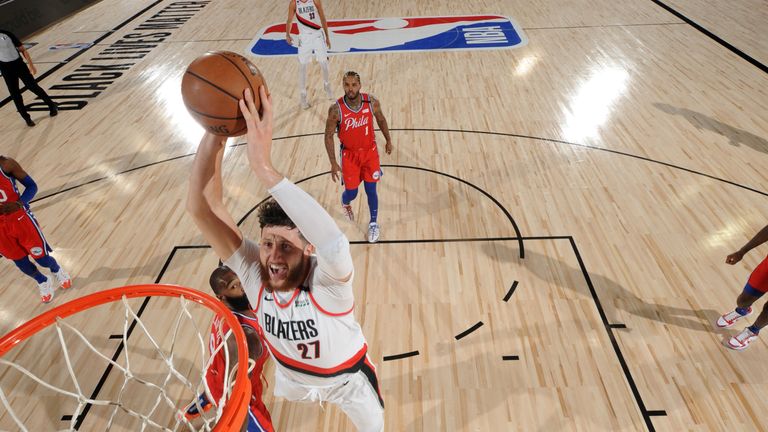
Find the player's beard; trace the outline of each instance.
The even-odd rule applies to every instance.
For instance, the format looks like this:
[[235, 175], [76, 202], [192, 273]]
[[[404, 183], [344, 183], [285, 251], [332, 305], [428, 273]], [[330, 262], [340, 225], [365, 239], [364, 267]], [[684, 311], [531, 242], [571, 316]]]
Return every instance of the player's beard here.
[[232, 309], [236, 311], [247, 311], [251, 310], [250, 304], [246, 294], [241, 295], [243, 296], [233, 297], [227, 297], [227, 301]]
[[279, 286], [274, 286], [271, 280], [271, 272], [265, 265], [259, 262], [261, 279], [263, 284], [272, 291], [289, 291], [299, 287], [305, 275], [305, 271], [307, 263], [303, 260], [295, 267], [289, 267], [286, 278], [279, 282]]
[[356, 100], [359, 97], [360, 93], [359, 91], [353, 93], [351, 92], [346, 93], [347, 100], [350, 101]]

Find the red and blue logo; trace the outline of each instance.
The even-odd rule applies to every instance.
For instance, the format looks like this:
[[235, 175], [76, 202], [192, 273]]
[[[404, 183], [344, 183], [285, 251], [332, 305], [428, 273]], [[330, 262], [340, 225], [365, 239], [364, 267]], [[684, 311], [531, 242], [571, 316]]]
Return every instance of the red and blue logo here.
[[[328, 20], [331, 43], [330, 55], [375, 52], [448, 51], [455, 50], [504, 49], [522, 46], [527, 43], [527, 39], [521, 29], [510, 18], [496, 15], [471, 15], [465, 16], [362, 19]], [[251, 44], [249, 48], [250, 53], [256, 56], [285, 56], [297, 54], [297, 48], [285, 42], [285, 23], [271, 25], [261, 30]], [[291, 34], [298, 34], [297, 23], [292, 23]]]

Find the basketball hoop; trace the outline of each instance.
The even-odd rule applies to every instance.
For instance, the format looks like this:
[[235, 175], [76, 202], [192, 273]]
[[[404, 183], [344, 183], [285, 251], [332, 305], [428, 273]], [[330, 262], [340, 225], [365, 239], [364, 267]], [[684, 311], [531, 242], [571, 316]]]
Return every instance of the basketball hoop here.
[[[64, 396], [74, 398], [78, 405], [71, 417], [69, 430], [76, 430], [75, 424], [86, 406], [103, 406], [113, 408], [107, 429], [111, 427], [117, 413], [121, 412], [142, 421], [142, 431], [147, 427], [160, 430], [175, 431], [183, 424], [189, 429], [221, 432], [239, 431], [246, 417], [251, 393], [251, 387], [248, 372], [249, 359], [246, 339], [239, 322], [229, 309], [216, 299], [193, 289], [173, 285], [147, 284], [110, 289], [76, 299], [44, 313], [15, 329], [0, 339], [0, 364], [34, 381], [34, 384]], [[54, 327], [63, 351], [66, 367], [76, 391], [65, 390], [61, 386], [47, 382], [21, 365], [3, 358], [19, 344], [26, 341], [47, 328]], [[101, 353], [80, 331], [63, 320], [68, 317], [110, 303], [122, 302], [125, 308], [125, 320], [122, 340], [125, 350], [125, 365], [120, 364]], [[116, 400], [85, 396], [73, 367], [74, 354], [69, 352], [62, 329], [71, 331], [76, 341], [81, 341], [88, 348], [111, 367], [123, 372], [124, 381]], [[233, 370], [234, 380], [229, 376], [222, 377], [225, 391], [221, 401], [216, 401], [216, 416], [205, 420], [201, 429], [197, 429], [182, 415], [188, 402], [196, 398], [201, 391], [209, 392], [205, 377], [215, 354], [222, 350], [227, 363], [226, 370], [230, 369], [230, 361], [226, 344], [229, 336], [234, 336], [237, 349], [236, 366]], [[170, 353], [158, 345], [137, 313], [133, 311], [127, 300], [141, 297], [163, 297], [178, 298], [181, 306], [174, 322]], [[129, 358], [128, 336], [134, 325], [136, 330], [142, 331], [156, 351], [153, 358], [161, 360], [168, 370], [164, 383], [159, 385], [133, 374]], [[201, 377], [189, 378], [178, 371], [173, 363], [176, 346], [186, 346], [176, 341], [178, 335], [193, 327], [202, 349]], [[202, 334], [188, 307], [196, 305], [222, 318], [230, 329], [218, 346], [210, 346], [210, 351], [206, 355], [207, 335]], [[157, 398], [149, 413], [140, 413], [126, 406], [124, 399], [129, 381], [134, 386], [144, 386], [153, 391]], [[22, 431], [30, 430], [14, 412], [2, 382], [0, 382], [0, 406], [5, 407], [13, 420]], [[179, 401], [172, 400], [166, 387], [171, 380], [175, 384], [191, 394], [193, 399]], [[175, 415], [164, 424], [157, 418], [160, 406]], [[192, 324], [182, 328], [188, 321]]]

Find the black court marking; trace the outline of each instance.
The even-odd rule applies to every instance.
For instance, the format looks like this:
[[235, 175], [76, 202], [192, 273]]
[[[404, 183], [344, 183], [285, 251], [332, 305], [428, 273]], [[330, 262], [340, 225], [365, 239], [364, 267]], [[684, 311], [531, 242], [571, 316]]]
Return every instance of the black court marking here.
[[417, 356], [420, 354], [418, 350], [414, 351], [413, 351], [405, 353], [387, 356], [383, 356], [383, 361], [390, 361], [397, 360], [410, 357]]
[[768, 73], [768, 67], [721, 38], [689, 18], [661, 1], [657, 0], [651, 0], [656, 4], [669, 12], [694, 28], [716, 42], [764, 72], [764, 73]]
[[665, 410], [651, 410], [653, 411], [648, 411], [648, 415], [651, 416], [667, 416], [667, 414]]
[[[110, 363], [106, 367], [93, 391], [88, 399], [96, 399], [106, 381], [114, 366]], [[167, 270], [176, 253], [179, 248], [175, 246], [168, 257], [154, 283], [160, 283], [164, 274]], [[92, 404], [86, 404], [77, 419], [74, 428], [75, 430], [79, 430], [91, 409]], [[125, 341], [121, 341], [111, 358], [112, 362], [116, 362], [125, 347]], [[151, 297], [145, 297], [141, 305], [136, 314], [140, 318], [149, 303]], [[138, 322], [134, 319], [127, 329], [126, 336], [126, 340], [130, 337]], [[61, 421], [72, 421], [72, 415], [63, 415]], [[119, 338], [122, 339], [122, 334]]]
[[515, 355], [509, 355], [505, 356], [502, 356], [502, 360], [507, 361], [514, 361], [519, 360], [519, 356]]
[[627, 328], [625, 324], [618, 323], [616, 324], [610, 324], [609, 327], [613, 329], [625, 329]]
[[[704, 177], [768, 197], [768, 192], [758, 190], [744, 185], [680, 166], [628, 153], [584, 144], [573, 143], [561, 140], [517, 134], [496, 132], [464, 130], [440, 129], [389, 129], [393, 131], [428, 132], [469, 133], [487, 135], [522, 138], [558, 144], [562, 144], [596, 150], [649, 162]], [[32, 200], [31, 204], [78, 188], [141, 169], [195, 155], [195, 152], [181, 155], [127, 169], [111, 175], [90, 180]], [[324, 133], [307, 133], [273, 138], [273, 141], [324, 135]], [[238, 147], [247, 143], [236, 143], [228, 147]], [[325, 172], [312, 176], [313, 178], [330, 172]], [[541, 238], [553, 238], [551, 237], [537, 237]]]
[[518, 285], [518, 281], [516, 279], [503, 299], [504, 302], [508, 302], [508, 301], [511, 297], [516, 289]]
[[[165, 0], [158, 0], [141, 10], [118, 25], [100, 37], [94, 40], [92, 45], [75, 53], [47, 71], [39, 75], [35, 80], [38, 83], [54, 73], [69, 63], [69, 62], [97, 46], [98, 43], [110, 36], [137, 18], [164, 1]], [[0, 102], [0, 108], [12, 101], [11, 97], [9, 96], [1, 101]], [[26, 86], [19, 89], [22, 94], [27, 90]]]
[[456, 340], [459, 340], [465, 337], [478, 329], [484, 325], [485, 324], [481, 321], [480, 321], [468, 329], [456, 336], [455, 337]]
[[642, 414], [647, 427], [650, 432], [656, 432], [650, 417], [650, 413], [659, 411], [651, 411], [647, 410], [617, 341], [609, 324], [603, 308], [595, 290], [592, 282], [574, 239], [571, 237], [569, 241], [577, 259], [578, 263], [586, 282], [600, 317], [619, 362], [628, 384]]
[[108, 337], [108, 339], [122, 339], [123, 337], [123, 335], [121, 334], [113, 334]]
[[[524, 242], [518, 226], [507, 209], [494, 197], [482, 189], [467, 181], [455, 176], [426, 168], [402, 165], [387, 164], [383, 164], [382, 167], [391, 168], [402, 168], [423, 171], [444, 176], [460, 182], [478, 191], [492, 201], [506, 216], [516, 233], [516, 237], [509, 237], [518, 241], [519, 251], [520, 258], [524, 258]], [[383, 240], [376, 243], [414, 243], [443, 242], [446, 240], [401, 240], [389, 241]], [[249, 210], [237, 223], [238, 227], [261, 205], [268, 199], [266, 197]], [[330, 171], [325, 171], [300, 180], [294, 183], [299, 184], [317, 177], [330, 174]], [[349, 242], [356, 244], [368, 243], [360, 241], [361, 242]], [[483, 241], [486, 239], [481, 239], [477, 241]]]

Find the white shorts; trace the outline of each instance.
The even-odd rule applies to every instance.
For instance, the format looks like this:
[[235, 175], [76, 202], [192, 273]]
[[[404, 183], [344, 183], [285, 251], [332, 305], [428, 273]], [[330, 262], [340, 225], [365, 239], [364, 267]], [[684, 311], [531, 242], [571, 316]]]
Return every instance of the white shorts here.
[[373, 382], [369, 376], [370, 371], [360, 371], [338, 376], [339, 380], [328, 386], [311, 386], [298, 383], [289, 379], [276, 367], [275, 372], [275, 380], [274, 395], [285, 398], [291, 401], [306, 402], [327, 402], [337, 404], [347, 415], [360, 432], [382, 432], [384, 428], [383, 407], [377, 389], [378, 385], [377, 381]]
[[300, 34], [298, 38], [298, 59], [301, 64], [307, 64], [311, 62], [313, 52], [317, 62], [328, 62], [328, 57], [327, 48], [324, 34], [321, 30], [316, 32]]

